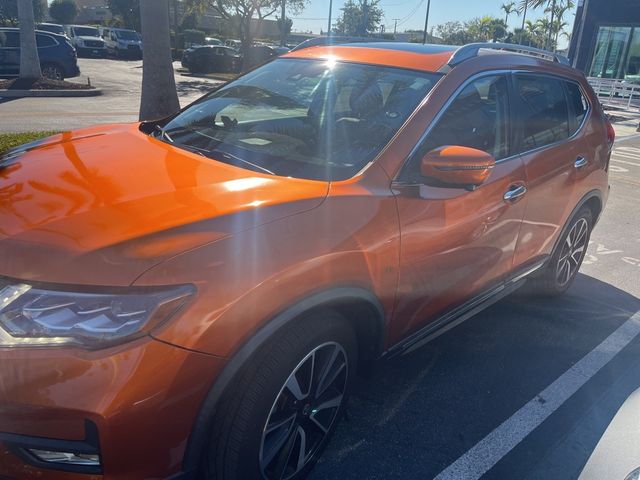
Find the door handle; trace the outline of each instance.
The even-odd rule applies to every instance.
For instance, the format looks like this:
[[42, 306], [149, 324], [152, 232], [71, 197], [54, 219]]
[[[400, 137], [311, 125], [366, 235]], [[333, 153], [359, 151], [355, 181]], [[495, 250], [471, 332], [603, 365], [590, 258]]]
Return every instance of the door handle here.
[[504, 194], [503, 199], [507, 202], [513, 203], [526, 194], [527, 190], [525, 185], [514, 185]]
[[581, 156], [580, 156], [575, 160], [574, 165], [574, 167], [578, 169], [583, 167], [587, 165], [588, 161], [585, 157]]

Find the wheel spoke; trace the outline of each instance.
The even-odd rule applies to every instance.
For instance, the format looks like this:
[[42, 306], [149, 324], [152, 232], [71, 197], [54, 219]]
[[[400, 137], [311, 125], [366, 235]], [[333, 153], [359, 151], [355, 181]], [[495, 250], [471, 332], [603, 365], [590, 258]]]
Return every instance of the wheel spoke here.
[[567, 283], [569, 280], [570, 279], [572, 270], [571, 269], [571, 265], [569, 261], [567, 261], [566, 264], [566, 274], [563, 283], [563, 285]]
[[294, 421], [296, 417], [294, 413], [290, 415], [283, 418], [270, 418], [270, 423], [266, 425], [265, 431], [265, 435], [269, 434], [280, 428], [285, 427], [290, 428], [290, 424]]
[[321, 397], [325, 392], [335, 381], [341, 372], [347, 367], [338, 348], [336, 347], [326, 365], [318, 383], [318, 386], [316, 392], [316, 398]]
[[299, 447], [298, 458], [296, 468], [296, 472], [303, 468], [306, 462], [306, 433], [304, 429], [299, 425], [297, 433], [299, 440]]
[[290, 433], [282, 447], [279, 452], [276, 459], [275, 474], [275, 478], [283, 479], [287, 469], [288, 464], [289, 465], [296, 441], [297, 437], [297, 429], [293, 429]]
[[294, 436], [295, 430], [293, 421], [289, 426], [289, 428], [278, 434], [277, 437], [272, 439], [268, 446], [264, 444], [268, 443], [263, 441], [262, 464], [263, 469], [265, 469], [271, 464], [278, 454], [282, 454], [282, 452]]

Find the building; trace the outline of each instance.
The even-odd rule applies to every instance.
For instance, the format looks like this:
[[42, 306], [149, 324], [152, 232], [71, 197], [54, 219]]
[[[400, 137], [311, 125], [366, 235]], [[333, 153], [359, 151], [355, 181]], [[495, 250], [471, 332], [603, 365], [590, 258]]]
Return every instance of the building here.
[[112, 15], [105, 0], [75, 0], [78, 7], [78, 15], [75, 21], [78, 24], [103, 24], [112, 19]]
[[640, 83], [640, 0], [579, 0], [569, 53], [574, 66], [585, 72], [586, 76], [621, 79]]

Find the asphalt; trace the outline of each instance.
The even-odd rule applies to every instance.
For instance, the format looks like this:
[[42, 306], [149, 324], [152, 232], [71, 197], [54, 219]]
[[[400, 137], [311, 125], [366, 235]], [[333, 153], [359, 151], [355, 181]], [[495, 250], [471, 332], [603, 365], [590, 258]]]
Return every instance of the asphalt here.
[[[81, 71], [81, 76], [68, 81], [83, 83], [89, 82], [103, 91], [103, 96], [86, 98], [24, 98], [20, 99], [0, 98], [0, 133], [46, 130], [64, 130], [80, 128], [89, 125], [137, 121], [140, 102], [142, 74], [142, 62], [110, 59], [88, 59], [82, 58], [78, 60]], [[182, 106], [186, 105], [199, 97], [221, 82], [217, 80], [191, 77], [178, 72], [179, 62], [174, 62], [177, 92]]]
[[[569, 387], [562, 376], [584, 358], [603, 353], [597, 348], [620, 327], [638, 323], [640, 317], [629, 320], [640, 308], [640, 138], [617, 143], [611, 166], [611, 191], [607, 208], [594, 231], [586, 260], [574, 285], [563, 297], [543, 301], [516, 293], [446, 333], [412, 354], [383, 363], [370, 378], [359, 378], [351, 396], [348, 420], [343, 422], [312, 475], [311, 480], [430, 479], [441, 473], [483, 441], [496, 439], [485, 452], [501, 451], [516, 436], [521, 425], [513, 422], [530, 423], [525, 406], [554, 400], [540, 394], [556, 381], [560, 397]], [[640, 467], [640, 416], [637, 410], [622, 423], [636, 425], [635, 435], [618, 431], [612, 420], [640, 385], [640, 337], [632, 337], [622, 350], [611, 352], [611, 361], [585, 378], [577, 390], [565, 392], [565, 400], [502, 456], [483, 474], [474, 468], [449, 478], [596, 480], [607, 479], [623, 480], [632, 468]], [[627, 445], [627, 449], [606, 448], [610, 438]]]

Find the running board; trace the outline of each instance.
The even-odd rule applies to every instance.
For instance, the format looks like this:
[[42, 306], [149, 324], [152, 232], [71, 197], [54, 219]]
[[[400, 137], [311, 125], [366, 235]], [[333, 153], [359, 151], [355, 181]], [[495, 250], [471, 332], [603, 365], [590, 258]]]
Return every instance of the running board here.
[[405, 355], [423, 346], [446, 332], [462, 323], [515, 291], [525, 283], [528, 276], [543, 267], [545, 262], [541, 261], [529, 267], [506, 282], [466, 303], [444, 315], [391, 348], [383, 355], [386, 359], [401, 355]]

